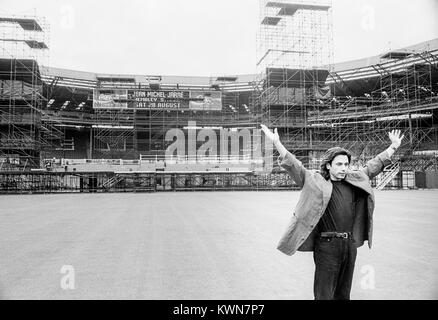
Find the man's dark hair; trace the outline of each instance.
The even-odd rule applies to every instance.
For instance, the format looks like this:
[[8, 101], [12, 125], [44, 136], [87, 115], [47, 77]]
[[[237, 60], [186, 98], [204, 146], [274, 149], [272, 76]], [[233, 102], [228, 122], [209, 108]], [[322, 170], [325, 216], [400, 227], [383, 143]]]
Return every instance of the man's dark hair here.
[[324, 155], [320, 166], [320, 172], [323, 177], [327, 180], [330, 178], [330, 174], [328, 169], [326, 165], [329, 164], [331, 165], [335, 157], [339, 155], [346, 155], [348, 159], [348, 162], [351, 163], [351, 153], [347, 150], [343, 148], [339, 147], [335, 147], [327, 150]]

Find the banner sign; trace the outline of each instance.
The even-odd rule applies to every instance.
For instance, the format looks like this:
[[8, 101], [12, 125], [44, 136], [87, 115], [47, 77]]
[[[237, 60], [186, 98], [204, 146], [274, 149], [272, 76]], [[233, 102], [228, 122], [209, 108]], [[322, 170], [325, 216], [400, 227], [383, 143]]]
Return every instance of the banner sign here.
[[189, 103], [189, 91], [161, 91], [149, 90], [145, 91], [135, 90], [129, 90], [128, 93], [128, 98], [130, 102], [130, 108], [145, 109], [163, 110], [163, 109], [167, 110], [188, 109]]
[[94, 89], [93, 94], [93, 108], [98, 109], [137, 109], [160, 110], [212, 110], [218, 111], [222, 110], [222, 101], [221, 92], [217, 91], [192, 91], [170, 90], [107, 90]]
[[190, 91], [190, 98], [189, 108], [192, 110], [205, 110], [218, 111], [222, 110], [221, 92], [219, 91], [205, 92], [207, 91]]
[[128, 96], [127, 90], [116, 89], [112, 90], [107, 90], [93, 89], [93, 109], [125, 109], [129, 107], [127, 102]]

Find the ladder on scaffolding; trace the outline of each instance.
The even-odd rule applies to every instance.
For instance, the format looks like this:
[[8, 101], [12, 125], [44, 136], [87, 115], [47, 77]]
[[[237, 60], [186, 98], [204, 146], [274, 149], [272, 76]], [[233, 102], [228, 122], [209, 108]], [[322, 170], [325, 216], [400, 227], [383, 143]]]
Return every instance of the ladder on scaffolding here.
[[399, 173], [400, 169], [400, 162], [398, 161], [385, 168], [378, 180], [376, 187], [377, 190], [381, 190], [385, 188], [390, 181], [392, 181], [395, 176]]
[[102, 186], [104, 189], [109, 189], [113, 187], [118, 183], [124, 179], [124, 178], [116, 174], [104, 183], [103, 182]]

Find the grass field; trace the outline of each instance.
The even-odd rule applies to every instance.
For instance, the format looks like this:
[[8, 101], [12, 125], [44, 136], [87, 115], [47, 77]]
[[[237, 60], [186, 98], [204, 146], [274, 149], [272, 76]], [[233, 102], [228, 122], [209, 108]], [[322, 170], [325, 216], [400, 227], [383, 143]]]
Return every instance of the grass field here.
[[[314, 268], [312, 254], [299, 252], [290, 257], [276, 250], [277, 243], [285, 229], [300, 192], [226, 192], [204, 193], [106, 194], [20, 195], [0, 196], [0, 298], [5, 299], [313, 299], [313, 278]], [[438, 299], [438, 190], [420, 191], [376, 191], [376, 203], [373, 247], [370, 251], [366, 245], [359, 248], [351, 299]], [[61, 287], [61, 280], [67, 275], [60, 272], [64, 264], [74, 267], [74, 289], [66, 290]]]

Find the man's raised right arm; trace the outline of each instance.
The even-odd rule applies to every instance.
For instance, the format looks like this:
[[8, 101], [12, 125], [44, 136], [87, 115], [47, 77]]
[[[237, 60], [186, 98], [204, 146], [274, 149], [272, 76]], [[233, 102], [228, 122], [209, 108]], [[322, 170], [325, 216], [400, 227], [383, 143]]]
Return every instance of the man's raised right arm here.
[[266, 136], [266, 138], [272, 141], [280, 155], [278, 160], [281, 167], [285, 169], [297, 185], [301, 187], [304, 185], [305, 175], [307, 170], [297, 158], [291, 153], [287, 150], [281, 142], [276, 128], [273, 133], [269, 128], [262, 124], [261, 127]]

